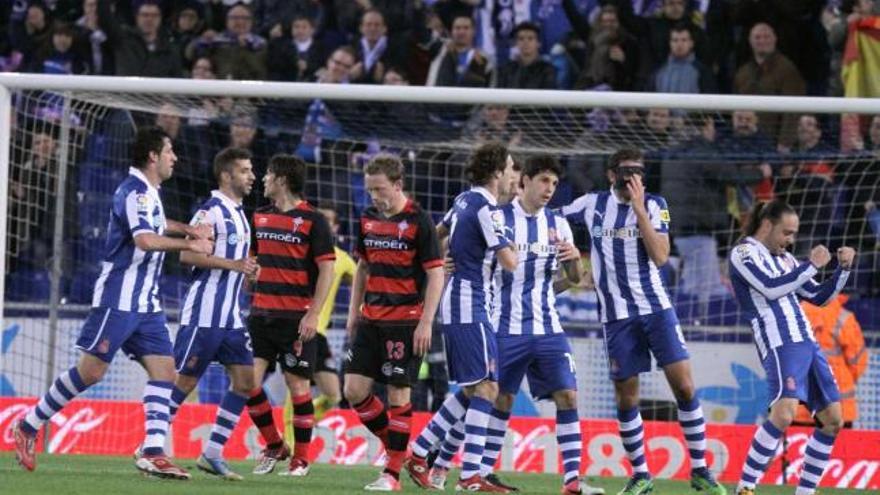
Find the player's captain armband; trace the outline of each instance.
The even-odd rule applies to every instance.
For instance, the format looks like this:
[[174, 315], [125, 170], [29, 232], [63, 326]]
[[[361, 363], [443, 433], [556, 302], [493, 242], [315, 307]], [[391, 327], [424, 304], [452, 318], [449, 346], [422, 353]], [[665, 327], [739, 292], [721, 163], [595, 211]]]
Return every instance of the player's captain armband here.
[[149, 212], [151, 207], [151, 202], [149, 196], [145, 194], [140, 194], [136, 196], [137, 212]]
[[735, 248], [734, 256], [735, 256], [743, 263], [748, 263], [753, 261], [751, 255], [751, 251], [750, 247], [746, 244], [741, 244]]
[[659, 212], [659, 216], [660, 220], [664, 223], [669, 223], [670, 221], [670, 214], [668, 209], [661, 209]]

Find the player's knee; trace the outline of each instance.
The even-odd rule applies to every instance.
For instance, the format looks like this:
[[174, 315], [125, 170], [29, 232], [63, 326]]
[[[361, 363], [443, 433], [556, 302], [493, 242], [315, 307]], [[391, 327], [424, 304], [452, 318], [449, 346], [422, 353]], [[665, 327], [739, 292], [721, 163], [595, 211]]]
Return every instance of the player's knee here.
[[691, 401], [695, 396], [695, 388], [693, 382], [690, 380], [685, 380], [683, 383], [677, 384], [674, 390], [674, 395], [678, 401]]
[[558, 410], [564, 410], [575, 409], [577, 406], [577, 393], [573, 390], [563, 390], [552, 394]]
[[240, 377], [232, 383], [232, 390], [236, 393], [248, 397], [250, 396], [255, 387], [255, 382], [252, 375], [245, 377]]
[[771, 407], [770, 418], [771, 422], [778, 428], [785, 429], [791, 425], [795, 418], [798, 404], [796, 400], [785, 399], [779, 401]]
[[498, 386], [497, 382], [486, 380], [476, 385], [475, 390], [475, 395], [476, 395], [491, 402], [495, 401], [498, 395]]
[[102, 380], [108, 368], [105, 362], [97, 363], [86, 362], [88, 363], [83, 363], [78, 367], [78, 371], [84, 384], [88, 386], [92, 385]]
[[822, 425], [821, 431], [826, 434], [832, 436], [836, 436], [844, 426], [844, 421], [840, 415], [836, 415], [830, 418], [826, 418]]
[[368, 393], [360, 385], [347, 380], [344, 385], [343, 390], [343, 394], [347, 402], [353, 406], [362, 403], [367, 397]]
[[513, 403], [515, 398], [514, 394], [503, 392], [499, 392], [498, 396], [495, 403], [495, 407], [499, 410], [506, 412], [508, 412], [512, 410]]

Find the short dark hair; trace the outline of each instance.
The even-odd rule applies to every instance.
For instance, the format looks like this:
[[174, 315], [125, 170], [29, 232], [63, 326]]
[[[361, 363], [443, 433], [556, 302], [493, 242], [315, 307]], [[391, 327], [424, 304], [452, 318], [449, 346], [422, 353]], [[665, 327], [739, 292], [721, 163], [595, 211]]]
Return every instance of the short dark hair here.
[[271, 173], [277, 177], [281, 177], [285, 178], [288, 189], [292, 194], [301, 196], [303, 192], [306, 178], [306, 163], [299, 157], [295, 155], [285, 154], [278, 153], [270, 158], [267, 171]]
[[615, 170], [622, 162], [629, 161], [643, 161], [644, 155], [642, 151], [633, 147], [625, 147], [618, 150], [610, 156], [606, 164], [606, 170]]
[[684, 22], [677, 22], [671, 27], [670, 32], [670, 40], [672, 32], [687, 32], [690, 36], [692, 40], [694, 40], [694, 36], [690, 26]]
[[248, 149], [233, 147], [227, 147], [220, 151], [215, 157], [213, 163], [213, 174], [219, 185], [221, 175], [224, 171], [231, 174], [237, 160], [249, 160], [253, 157], [251, 153]]
[[292, 30], [293, 24], [297, 21], [304, 20], [308, 22], [314, 29], [315, 25], [315, 19], [310, 16], [300, 13], [295, 15], [294, 15], [291, 21], [290, 25]]
[[522, 171], [522, 176], [532, 178], [543, 172], [548, 172], [553, 174], [560, 178], [562, 175], [562, 168], [557, 158], [550, 154], [543, 153], [529, 157], [526, 161]]
[[394, 155], [387, 153], [380, 153], [372, 158], [364, 167], [364, 175], [375, 175], [384, 174], [392, 183], [403, 179], [404, 173], [404, 166], [401, 159]]
[[525, 21], [518, 24], [511, 33], [511, 38], [516, 38], [520, 31], [532, 31], [536, 37], [540, 38], [541, 31], [539, 26], [535, 23], [529, 21]]
[[506, 162], [509, 155], [507, 148], [503, 143], [497, 141], [493, 141], [482, 145], [472, 154], [465, 170], [468, 179], [471, 184], [479, 186], [487, 184], [493, 177], [496, 173], [505, 171], [506, 166]]
[[141, 169], [145, 167], [149, 161], [149, 155], [152, 151], [157, 154], [161, 153], [167, 138], [170, 142], [170, 138], [166, 132], [157, 126], [145, 126], [138, 129], [131, 150], [132, 159], [136, 168]]
[[316, 209], [323, 210], [328, 210], [334, 212], [335, 218], [335, 224], [339, 225], [339, 220], [340, 214], [337, 205], [333, 202], [329, 200], [322, 200], [317, 204]]

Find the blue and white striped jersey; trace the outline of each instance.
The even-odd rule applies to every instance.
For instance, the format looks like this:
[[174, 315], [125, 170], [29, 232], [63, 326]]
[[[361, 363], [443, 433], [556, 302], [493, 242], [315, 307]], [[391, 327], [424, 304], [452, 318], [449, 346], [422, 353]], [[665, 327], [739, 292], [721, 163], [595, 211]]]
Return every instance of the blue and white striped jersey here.
[[134, 237], [146, 233], [165, 234], [166, 222], [163, 206], [157, 189], [151, 185], [141, 171], [132, 167], [127, 178], [123, 180], [114, 193], [101, 273], [95, 284], [92, 307], [112, 308], [122, 311], [148, 313], [161, 311], [158, 295], [158, 289], [165, 253], [160, 251], [145, 252], [135, 246]]
[[[635, 214], [629, 204], [620, 201], [613, 191], [586, 193], [569, 205], [562, 208], [562, 213], [571, 225], [586, 226], [591, 240], [591, 263], [600, 303], [601, 321], [605, 323], [636, 316], [652, 314], [672, 307], [669, 296], [656, 265], [648, 255], [641, 237]], [[665, 199], [657, 195], [645, 194], [645, 202], [651, 223], [657, 232], [668, 233], [670, 217]]]
[[564, 333], [556, 308], [553, 280], [558, 267], [556, 242], [573, 242], [573, 236], [568, 221], [544, 207], [533, 216], [525, 212], [518, 197], [509, 204], [501, 207], [505, 222], [505, 232], [517, 247], [518, 265], [514, 272], [504, 271], [497, 263], [493, 263], [492, 314], [493, 327], [499, 337], [511, 335], [529, 335], [538, 336]]
[[491, 265], [496, 251], [511, 244], [504, 234], [504, 216], [497, 208], [495, 198], [483, 187], [475, 187], [456, 198], [453, 206], [442, 220], [449, 230], [449, 253], [455, 264], [455, 271], [447, 282], [441, 301], [441, 324], [465, 324], [490, 321], [487, 295], [491, 282]]
[[847, 281], [849, 271], [838, 268], [830, 278], [819, 284], [812, 278], [818, 271], [811, 263], [799, 263], [789, 251], [782, 255], [774, 255], [759, 241], [751, 237], [746, 237], [731, 251], [729, 257], [731, 278], [739, 305], [749, 319], [760, 356], [763, 360], [772, 349], [788, 344], [815, 340], [811, 326], [798, 301], [798, 297], [820, 306], [835, 298]]
[[[185, 298], [180, 322], [182, 326], [191, 325], [199, 327], [239, 329], [244, 327], [239, 301], [244, 274], [235, 271], [219, 269], [206, 269], [194, 267], [191, 274], [191, 282]], [[233, 260], [239, 260], [247, 257], [250, 249], [251, 229], [242, 206], [218, 190], [214, 190], [211, 198], [202, 204], [191, 221], [191, 225], [209, 225], [213, 228], [215, 243], [213, 256]]]

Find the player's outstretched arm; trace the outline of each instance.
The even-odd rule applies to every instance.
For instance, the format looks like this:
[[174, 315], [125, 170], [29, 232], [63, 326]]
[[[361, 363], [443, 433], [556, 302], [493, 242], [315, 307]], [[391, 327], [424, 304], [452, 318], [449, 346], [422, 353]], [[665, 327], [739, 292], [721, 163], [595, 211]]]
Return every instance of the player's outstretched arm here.
[[195, 239], [213, 239], [214, 234], [213, 227], [208, 224], [200, 224], [192, 225], [168, 219], [166, 221], [166, 233], [189, 237]]
[[214, 248], [214, 241], [203, 239], [180, 239], [167, 237], [150, 232], [146, 232], [138, 234], [134, 238], [134, 242], [137, 247], [144, 251], [163, 251], [167, 252], [176, 251], [193, 251], [193, 252], [207, 255], [212, 253]]
[[256, 275], [258, 267], [256, 259], [249, 257], [242, 259], [235, 260], [214, 256], [210, 256], [203, 254], [190, 251], [183, 251], [180, 255], [180, 263], [204, 269], [219, 269], [239, 272], [251, 278]]
[[[851, 269], [853, 264], [856, 252], [852, 247], [840, 247], [837, 252], [839, 262], [838, 267], [831, 277], [820, 283], [811, 278], [798, 289], [797, 294], [802, 298], [817, 306], [823, 306], [827, 304], [836, 297], [846, 284]], [[826, 249], [822, 256], [827, 256], [830, 260], [830, 255]], [[820, 248], [825, 250], [824, 246], [817, 246], [814, 250]]]

